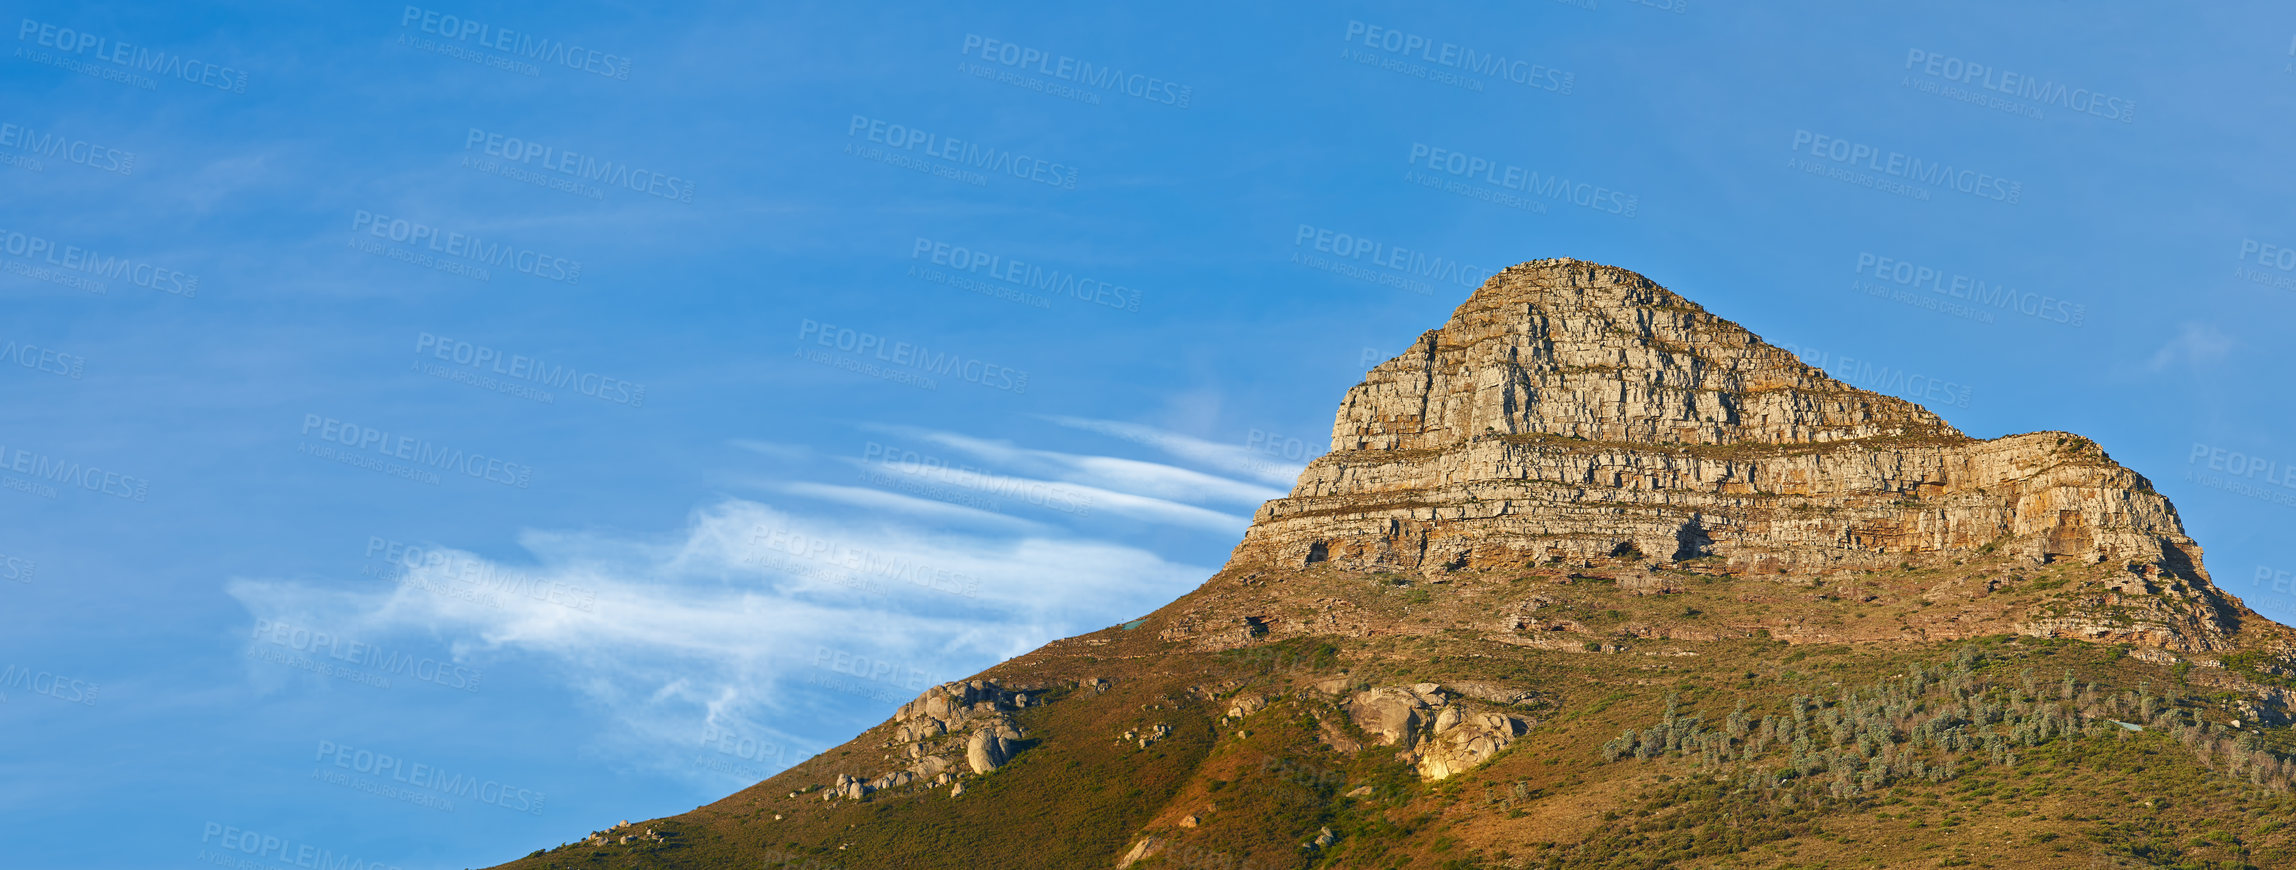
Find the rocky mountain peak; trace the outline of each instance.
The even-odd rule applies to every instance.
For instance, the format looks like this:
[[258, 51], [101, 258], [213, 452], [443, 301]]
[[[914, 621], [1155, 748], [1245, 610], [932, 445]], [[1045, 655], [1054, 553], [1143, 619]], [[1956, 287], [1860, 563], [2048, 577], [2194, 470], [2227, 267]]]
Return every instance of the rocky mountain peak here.
[[1960, 437], [1960, 433], [1916, 404], [1846, 386], [1740, 327], [1629, 270], [1576, 260], [1556, 259], [1527, 262], [1496, 274], [1459, 307], [1443, 327], [1423, 334], [1410, 350], [1373, 369], [1342, 403], [1334, 426], [1332, 451], [1443, 448], [1484, 435], [1537, 435], [1640, 444], [1817, 443], [1885, 436]]
[[[1841, 591], [1886, 571], [1908, 576], [1893, 593], [1970, 606], [1908, 612], [1901, 621], [1865, 623], [1856, 630], [1881, 637], [1947, 637], [2011, 631], [2185, 649], [2221, 647], [2249, 613], [2210, 584], [2170, 502], [2090, 439], [2055, 431], [1973, 440], [1915, 403], [1850, 387], [1633, 271], [1559, 258], [1523, 263], [1494, 275], [1448, 319], [1348, 391], [1336, 415], [1332, 451], [1309, 465], [1288, 497], [1264, 504], [1231, 561], [1229, 573], [1329, 569], [1434, 579], [1603, 567], [1602, 579], [1663, 591], [1684, 576], [1753, 578], [1880, 599], [1877, 590]], [[1972, 603], [2043, 566], [2083, 566], [2087, 593], [2046, 605]], [[1818, 631], [1784, 608], [1745, 629], [1845, 640], [1841, 626]], [[1992, 571], [1981, 593], [1941, 592]]]

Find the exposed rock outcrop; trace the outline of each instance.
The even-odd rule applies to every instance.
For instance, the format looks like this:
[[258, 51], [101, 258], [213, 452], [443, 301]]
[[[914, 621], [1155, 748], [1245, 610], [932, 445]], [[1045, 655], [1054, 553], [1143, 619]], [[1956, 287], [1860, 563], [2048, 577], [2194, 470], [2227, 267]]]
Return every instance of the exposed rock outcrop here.
[[1347, 700], [1348, 714], [1355, 724], [1380, 745], [1401, 747], [1400, 759], [1414, 764], [1424, 779], [1439, 780], [1483, 764], [1536, 724], [1530, 720], [1455, 700], [1443, 687], [1428, 682], [1407, 687], [1374, 687], [1357, 693]]
[[[823, 800], [862, 798], [877, 791], [914, 785], [935, 786], [946, 784], [965, 774], [989, 774], [1010, 761], [1025, 735], [1009, 714], [1032, 704], [1030, 693], [1013, 691], [988, 680], [946, 683], [929, 688], [916, 699], [903, 705], [889, 724], [888, 758], [908, 758], [909, 766], [867, 779], [842, 773], [824, 792]], [[1038, 704], [1044, 695], [1036, 694]]]
[[[1452, 317], [1349, 391], [1336, 416], [1330, 453], [1311, 463], [1289, 496], [1263, 505], [1231, 564], [1439, 574], [1466, 569], [1625, 559], [1720, 574], [1797, 577], [1940, 562], [1979, 555], [2099, 566], [2103, 580], [2072, 608], [2016, 620], [2016, 630], [2188, 650], [2217, 649], [2240, 625], [2245, 609], [2213, 588], [2169, 501], [2087, 438], [2054, 431], [1976, 441], [1912, 402], [1852, 388], [1634, 272], [1573, 260], [1544, 260], [1511, 267], [1488, 281]], [[1667, 580], [1631, 575], [1620, 582], [1640, 594], [1667, 594]]]
[[1402, 688], [1374, 688], [1358, 693], [1350, 700], [1349, 713], [1356, 725], [1382, 745], [1400, 745], [1408, 749], [1416, 745], [1428, 704], [1414, 693]]

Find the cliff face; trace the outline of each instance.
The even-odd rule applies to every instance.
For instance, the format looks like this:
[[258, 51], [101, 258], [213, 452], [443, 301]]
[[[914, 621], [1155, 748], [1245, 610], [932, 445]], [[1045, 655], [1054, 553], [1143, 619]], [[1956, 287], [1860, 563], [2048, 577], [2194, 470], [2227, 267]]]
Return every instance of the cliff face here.
[[1333, 451], [1446, 449], [1486, 435], [1548, 435], [1592, 441], [1644, 444], [1808, 444], [1887, 436], [1962, 437], [1937, 417], [1912, 403], [1847, 387], [1757, 337], [1631, 271], [1574, 260], [1543, 260], [1512, 267], [1493, 277], [1458, 308], [1443, 328], [1427, 332], [1405, 353], [1375, 368], [1343, 399], [1333, 430]]
[[[1916, 404], [1850, 387], [1629, 270], [1570, 260], [1546, 260], [1515, 266], [1492, 278], [1450, 317], [1348, 392], [1335, 418], [1331, 452], [1310, 465], [1289, 497], [1265, 504], [1235, 555], [1236, 565], [1444, 573], [1619, 559], [1719, 573], [1809, 581], [1850, 572], [2009, 559], [2094, 566], [2092, 595], [2045, 613], [2010, 614], [2011, 625], [1969, 623], [1962, 627], [2118, 640], [2176, 649], [2216, 649], [2239, 627], [2243, 608], [2214, 590], [2169, 501], [2087, 439], [2055, 431], [1973, 440]], [[2089, 619], [2099, 607], [2123, 616]]]

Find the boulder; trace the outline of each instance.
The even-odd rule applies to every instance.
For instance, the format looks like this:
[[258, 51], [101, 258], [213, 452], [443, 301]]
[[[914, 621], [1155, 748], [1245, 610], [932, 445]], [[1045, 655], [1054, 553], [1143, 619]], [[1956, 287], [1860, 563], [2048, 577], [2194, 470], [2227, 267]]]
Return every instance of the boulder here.
[[1256, 695], [1239, 696], [1230, 707], [1227, 712], [1227, 716], [1231, 718], [1242, 718], [1247, 717], [1266, 707], [1269, 703], [1267, 696]]
[[1526, 720], [1496, 712], [1467, 712], [1454, 705], [1437, 718], [1433, 737], [1420, 750], [1416, 765], [1422, 777], [1428, 780], [1441, 780], [1483, 764], [1528, 731], [1531, 723]]
[[1447, 706], [1437, 715], [1434, 726], [1435, 732], [1439, 735], [1457, 726], [1462, 717], [1459, 706]]
[[985, 728], [974, 733], [967, 745], [967, 762], [973, 772], [983, 774], [993, 771], [1008, 761], [1006, 741], [993, 731]]
[[1399, 745], [1410, 747], [1417, 742], [1419, 729], [1424, 721], [1421, 712], [1429, 706], [1411, 691], [1400, 688], [1373, 688], [1358, 693], [1350, 699], [1349, 714], [1355, 724], [1382, 745]]

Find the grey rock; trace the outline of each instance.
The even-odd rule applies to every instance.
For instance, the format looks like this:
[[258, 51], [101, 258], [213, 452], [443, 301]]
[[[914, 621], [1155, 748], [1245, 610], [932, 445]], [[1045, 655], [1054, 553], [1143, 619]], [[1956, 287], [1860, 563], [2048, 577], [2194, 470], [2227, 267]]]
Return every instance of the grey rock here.
[[1370, 688], [1350, 698], [1349, 714], [1358, 727], [1375, 738], [1381, 745], [1401, 745], [1407, 748], [1416, 743], [1419, 729], [1424, 721], [1421, 712], [1428, 707], [1418, 696], [1404, 688]]
[[967, 746], [966, 754], [967, 762], [973, 772], [984, 774], [993, 771], [1008, 761], [1007, 750], [1004, 739], [991, 730], [984, 729], [974, 733]]

